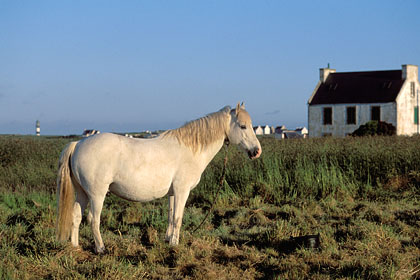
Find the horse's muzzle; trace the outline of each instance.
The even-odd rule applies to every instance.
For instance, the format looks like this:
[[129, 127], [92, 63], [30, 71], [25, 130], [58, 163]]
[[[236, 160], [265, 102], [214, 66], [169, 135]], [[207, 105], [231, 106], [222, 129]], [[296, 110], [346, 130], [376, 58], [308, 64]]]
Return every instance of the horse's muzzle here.
[[260, 157], [262, 150], [260, 148], [256, 148], [248, 151], [248, 155], [250, 159], [255, 159]]

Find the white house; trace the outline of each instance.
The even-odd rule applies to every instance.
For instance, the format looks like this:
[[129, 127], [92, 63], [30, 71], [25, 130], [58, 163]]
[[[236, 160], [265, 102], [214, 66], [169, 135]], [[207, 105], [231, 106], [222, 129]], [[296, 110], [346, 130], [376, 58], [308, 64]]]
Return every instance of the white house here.
[[287, 130], [285, 126], [281, 126], [276, 128], [275, 137], [277, 139], [288, 139], [303, 138], [307, 138], [308, 132], [309, 131], [305, 128], [307, 127], [299, 127], [294, 130]]
[[92, 135], [99, 134], [100, 132], [99, 130], [91, 129], [85, 129], [82, 134], [83, 137], [88, 137]]
[[254, 131], [256, 135], [263, 135], [264, 133], [264, 131], [262, 127], [260, 126], [256, 126], [258, 127], [254, 127]]
[[270, 135], [271, 134], [271, 130], [270, 126], [266, 125], [264, 128], [264, 135]]
[[420, 87], [418, 75], [418, 65], [402, 65], [402, 70], [371, 71], [363, 72], [338, 72], [334, 69], [326, 68], [320, 68], [320, 79], [308, 101], [308, 119], [309, 137], [336, 136], [342, 137], [351, 133], [360, 126], [371, 120], [383, 121], [395, 125], [397, 135], [411, 135], [419, 133], [419, 97]]
[[295, 129], [296, 132], [304, 136], [304, 139], [308, 134], [308, 129], [305, 127], [299, 127]]

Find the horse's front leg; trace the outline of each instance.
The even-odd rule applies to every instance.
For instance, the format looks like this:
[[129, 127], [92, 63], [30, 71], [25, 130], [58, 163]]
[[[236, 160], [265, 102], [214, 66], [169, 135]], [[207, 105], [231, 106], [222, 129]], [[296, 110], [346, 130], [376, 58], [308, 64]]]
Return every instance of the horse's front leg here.
[[[175, 193], [174, 200], [174, 211], [172, 225], [173, 223], [173, 228], [172, 233], [169, 237], [169, 244], [172, 245], [178, 245], [179, 241], [179, 237], [180, 229], [182, 224], [182, 220], [185, 206], [187, 199], [188, 198], [190, 189], [188, 187], [188, 189], [178, 193]], [[169, 226], [168, 230], [171, 227]]]
[[169, 202], [168, 215], [168, 227], [166, 232], [165, 239], [166, 242], [170, 242], [170, 239], [173, 233], [174, 227], [174, 197], [173, 195], [169, 195], [168, 202]]

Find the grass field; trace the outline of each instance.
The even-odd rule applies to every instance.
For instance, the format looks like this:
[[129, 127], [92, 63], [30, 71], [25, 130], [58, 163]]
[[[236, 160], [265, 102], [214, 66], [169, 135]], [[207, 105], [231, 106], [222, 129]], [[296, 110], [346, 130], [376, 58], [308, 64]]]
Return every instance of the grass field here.
[[[55, 240], [56, 201], [55, 186], [57, 163], [61, 149], [72, 139], [53, 137], [40, 137], [0, 136], [0, 279], [253, 279], [419, 279], [420, 273], [420, 137], [379, 137], [338, 139], [334, 138], [278, 141], [270, 138], [261, 139], [263, 153], [260, 159], [251, 162], [237, 147], [230, 147], [226, 179], [223, 189], [216, 201], [214, 211], [198, 232], [191, 232], [201, 221], [211, 205], [223, 164], [223, 153], [219, 153], [203, 174], [201, 182], [188, 199], [179, 246], [172, 247], [163, 242], [167, 224], [167, 198], [143, 204], [125, 201], [113, 195], [107, 196], [101, 218], [101, 231], [107, 251], [104, 255], [95, 255], [91, 227], [84, 221], [81, 226], [80, 248], [73, 248], [68, 242], [60, 243]], [[295, 237], [320, 234], [319, 248], [310, 248]]]

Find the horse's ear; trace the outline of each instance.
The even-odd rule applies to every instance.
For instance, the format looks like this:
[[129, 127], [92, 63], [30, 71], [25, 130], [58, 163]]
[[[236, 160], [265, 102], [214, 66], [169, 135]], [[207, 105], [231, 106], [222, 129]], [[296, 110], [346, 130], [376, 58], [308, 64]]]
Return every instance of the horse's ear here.
[[238, 101], [235, 111], [236, 117], [238, 115], [241, 108], [240, 105], [240, 104]]
[[241, 109], [245, 110], [245, 106], [243, 101], [241, 104]]

